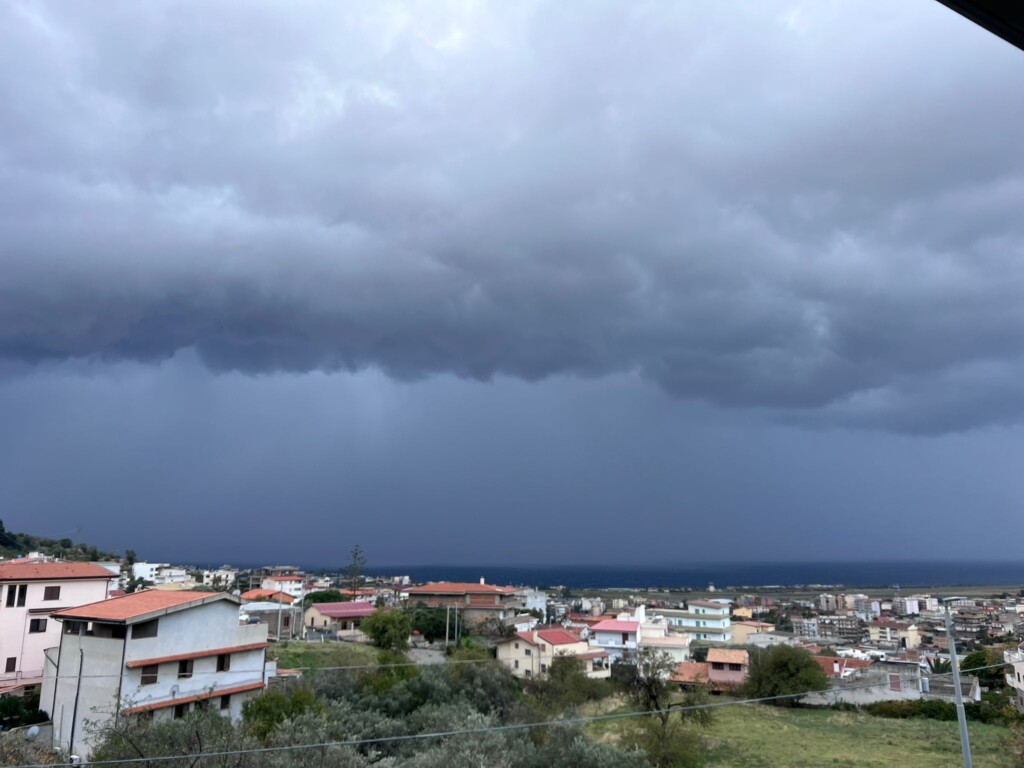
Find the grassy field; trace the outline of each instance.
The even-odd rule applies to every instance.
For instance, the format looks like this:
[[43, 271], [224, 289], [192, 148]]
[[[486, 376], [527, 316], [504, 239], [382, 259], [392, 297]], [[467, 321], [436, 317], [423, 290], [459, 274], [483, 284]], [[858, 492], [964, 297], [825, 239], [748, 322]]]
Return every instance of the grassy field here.
[[[897, 720], [873, 717], [863, 713], [808, 709], [790, 709], [761, 706], [736, 706], [717, 709], [713, 726], [703, 732], [709, 748], [707, 768], [816, 768], [823, 765], [844, 768], [877, 768], [893, 766], [900, 768], [939, 768], [959, 766], [962, 760], [956, 723], [921, 719]], [[970, 732], [974, 765], [978, 768], [1012, 768], [1004, 742], [1008, 734], [1004, 727], [971, 723]], [[626, 728], [634, 727], [632, 719], [599, 722], [588, 727], [592, 737], [617, 742]]]
[[[709, 767], [758, 766], [787, 768], [801, 766], [898, 766], [902, 768], [931, 768], [960, 765], [962, 760], [956, 723], [921, 719], [896, 720], [873, 717], [862, 713], [746, 706], [722, 708], [707, 735], [711, 748]], [[970, 733], [974, 763], [979, 768], [1007, 768], [1011, 765], [1003, 743], [1008, 730], [994, 725], [970, 724]]]
[[268, 656], [273, 659], [277, 659], [279, 667], [285, 669], [311, 669], [327, 667], [373, 664], [377, 662], [377, 652], [374, 648], [360, 644], [337, 641], [329, 641], [324, 643], [306, 642], [286, 642], [272, 645], [268, 650]]

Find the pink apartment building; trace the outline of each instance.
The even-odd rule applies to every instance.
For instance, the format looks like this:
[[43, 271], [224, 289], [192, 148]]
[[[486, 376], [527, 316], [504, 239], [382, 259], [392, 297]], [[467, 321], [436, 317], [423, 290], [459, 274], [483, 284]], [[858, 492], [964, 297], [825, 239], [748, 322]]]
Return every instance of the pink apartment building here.
[[59, 623], [50, 618], [51, 613], [64, 609], [107, 599], [110, 586], [116, 576], [108, 570], [94, 563], [46, 562], [23, 560], [0, 562], [0, 694], [20, 694], [38, 688], [42, 681], [46, 648], [57, 645], [61, 634]]

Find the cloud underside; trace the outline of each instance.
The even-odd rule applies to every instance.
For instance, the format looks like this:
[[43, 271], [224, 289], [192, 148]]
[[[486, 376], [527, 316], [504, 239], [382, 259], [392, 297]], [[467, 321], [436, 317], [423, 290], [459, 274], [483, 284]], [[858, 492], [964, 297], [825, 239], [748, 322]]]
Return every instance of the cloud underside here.
[[727, 406], [771, 409], [789, 420], [935, 433], [1019, 420], [1024, 412], [1024, 259], [1024, 101], [1024, 57], [938, 5], [907, 5], [868, 15], [857, 5], [824, 8], [752, 3], [745, 11], [636, 3], [576, 9], [559, 4], [325, 6], [302, 15], [269, 4], [246, 9], [206, 2], [183, 14], [154, 6], [89, 8], [11, 4], [0, 15], [0, 357], [28, 363], [73, 358], [157, 361], [192, 347], [211, 370], [249, 372], [380, 369], [405, 381], [448, 372], [466, 378], [582, 376], [634, 371], [675, 395]]

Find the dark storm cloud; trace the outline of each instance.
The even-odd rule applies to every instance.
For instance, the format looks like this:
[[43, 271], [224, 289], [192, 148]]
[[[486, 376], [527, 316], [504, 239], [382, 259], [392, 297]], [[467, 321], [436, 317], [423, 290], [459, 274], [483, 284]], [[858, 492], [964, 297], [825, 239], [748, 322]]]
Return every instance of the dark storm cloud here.
[[937, 4], [921, 1], [878, 10], [862, 4], [388, 4], [301, 6], [220, 3], [74, 6], [14, 2], [0, 10], [0, 356], [12, 365], [70, 358], [155, 361], [192, 347], [213, 371], [270, 372], [378, 368], [401, 380], [448, 372], [467, 378], [586, 376], [636, 370], [673, 394], [734, 407], [772, 407], [794, 420], [929, 433], [1021, 419], [1024, 397], [1015, 383], [1024, 371], [1024, 215], [1024, 56]]

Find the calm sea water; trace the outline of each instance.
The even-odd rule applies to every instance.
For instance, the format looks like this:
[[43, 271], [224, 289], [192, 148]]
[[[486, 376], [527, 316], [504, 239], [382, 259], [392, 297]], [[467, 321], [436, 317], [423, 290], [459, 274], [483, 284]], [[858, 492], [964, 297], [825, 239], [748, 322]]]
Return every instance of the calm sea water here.
[[727, 563], [654, 566], [505, 566], [400, 565], [367, 569], [373, 575], [408, 575], [416, 581], [478, 581], [482, 576], [488, 583], [539, 586], [563, 585], [573, 588], [606, 588], [679, 587], [706, 588], [710, 582], [720, 589], [745, 586], [842, 585], [865, 587], [913, 586], [1024, 585], [1024, 561], [1000, 562], [918, 562]]

